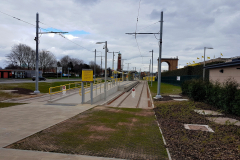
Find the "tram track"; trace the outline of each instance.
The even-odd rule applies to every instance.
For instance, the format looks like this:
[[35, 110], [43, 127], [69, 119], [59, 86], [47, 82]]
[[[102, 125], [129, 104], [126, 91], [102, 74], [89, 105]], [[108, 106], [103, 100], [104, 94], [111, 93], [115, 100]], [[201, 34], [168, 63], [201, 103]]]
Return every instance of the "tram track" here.
[[[134, 89], [135, 87], [135, 97], [132, 97], [130, 96], [132, 92], [132, 88], [127, 91], [121, 94], [108, 103], [107, 102], [107, 106], [123, 108], [139, 108], [142, 97], [143, 96], [144, 88], [147, 86], [145, 81], [141, 81], [133, 87]], [[146, 96], [145, 98], [147, 98]]]

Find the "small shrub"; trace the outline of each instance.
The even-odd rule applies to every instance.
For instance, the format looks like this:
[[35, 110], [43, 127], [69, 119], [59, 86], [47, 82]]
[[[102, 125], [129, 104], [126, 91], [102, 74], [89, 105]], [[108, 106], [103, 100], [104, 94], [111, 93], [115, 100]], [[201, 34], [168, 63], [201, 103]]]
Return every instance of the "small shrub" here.
[[240, 90], [238, 90], [238, 92], [237, 90], [235, 94], [234, 101], [232, 103], [232, 113], [237, 115], [240, 116]]
[[220, 109], [225, 111], [226, 112], [231, 113], [236, 115], [240, 115], [240, 90], [237, 89], [239, 85], [236, 81], [230, 78], [231, 79], [227, 79], [224, 83], [217, 82], [219, 81], [213, 82], [205, 81], [198, 79], [199, 80], [194, 79], [183, 82], [181, 86], [182, 90], [182, 94], [186, 95], [191, 99], [195, 101], [203, 101]]

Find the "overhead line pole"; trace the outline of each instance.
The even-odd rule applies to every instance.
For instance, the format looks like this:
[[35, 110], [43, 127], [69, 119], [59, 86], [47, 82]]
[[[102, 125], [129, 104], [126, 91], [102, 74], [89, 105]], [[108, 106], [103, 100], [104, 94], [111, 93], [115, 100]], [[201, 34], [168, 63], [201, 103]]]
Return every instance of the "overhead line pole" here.
[[[128, 64], [128, 69], [127, 70], [129, 74], [129, 69], [128, 71], [129, 67], [129, 64], [132, 64], [130, 63], [125, 63]], [[129, 78], [129, 76], [127, 79], [128, 82]], [[128, 74], [127, 73], [127, 75], [128, 75]]]
[[133, 33], [125, 33], [128, 34], [135, 34], [135, 38], [136, 36], [136, 34], [160, 34], [159, 47], [159, 58], [158, 69], [159, 67], [158, 72], [158, 88], [156, 97], [154, 97], [155, 99], [164, 98], [160, 95], [161, 81], [161, 60], [162, 44], [162, 37], [163, 21], [163, 12], [162, 10], [160, 17], [161, 15], [161, 20], [159, 21], [160, 23], [160, 33], [135, 33], [137, 32]]
[[148, 52], [152, 52], [152, 67], [151, 80], [151, 86], [152, 88], [153, 75], [153, 50]]
[[122, 69], [122, 82], [124, 77], [123, 76], [124, 75], [123, 72], [124, 60], [125, 60], [127, 59], [122, 59], [122, 55], [121, 57], [121, 61], [122, 65], [121, 64]]
[[34, 93], [37, 94], [41, 93], [40, 92], [38, 88], [39, 88], [38, 84], [39, 78], [39, 66], [38, 68], [39, 60], [38, 52], [39, 48], [39, 36], [37, 35], [41, 34], [56, 33], [69, 33], [67, 32], [43, 32], [39, 33], [39, 15], [40, 14], [36, 13], [36, 36], [34, 40], [36, 41], [36, 62], [35, 75], [36, 73], [35, 78], [36, 76], [35, 81], [36, 81], [35, 84], [35, 89]]

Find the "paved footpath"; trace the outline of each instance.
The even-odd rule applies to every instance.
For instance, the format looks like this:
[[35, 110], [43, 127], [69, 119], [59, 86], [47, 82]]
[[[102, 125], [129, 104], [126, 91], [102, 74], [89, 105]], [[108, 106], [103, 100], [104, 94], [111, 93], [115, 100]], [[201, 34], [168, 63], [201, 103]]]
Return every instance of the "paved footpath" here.
[[52, 153], [35, 151], [28, 151], [12, 149], [8, 149], [2, 148], [31, 135], [35, 133], [45, 129], [51, 126], [74, 116], [78, 114], [94, 107], [94, 105], [84, 104], [85, 105], [78, 104], [80, 105], [50, 105], [45, 103], [41, 103], [33, 103], [21, 105], [14, 106], [0, 109], [0, 160], [33, 160], [38, 159], [36, 160], [65, 159], [71, 159], [76, 160], [74, 159], [89, 160], [104, 160], [109, 158], [96, 157], [77, 155], [72, 155], [56, 153]]

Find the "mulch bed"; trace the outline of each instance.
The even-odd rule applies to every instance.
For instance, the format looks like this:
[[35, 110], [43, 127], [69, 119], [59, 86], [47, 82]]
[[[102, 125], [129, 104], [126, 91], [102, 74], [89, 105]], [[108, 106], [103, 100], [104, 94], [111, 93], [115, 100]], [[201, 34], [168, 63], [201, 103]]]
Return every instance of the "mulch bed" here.
[[[208, 119], [204, 118], [209, 116], [197, 114], [193, 110], [194, 106], [199, 109], [210, 109], [214, 110], [214, 107], [203, 103], [196, 103], [189, 101], [191, 102], [175, 102], [161, 104], [157, 104], [158, 107], [154, 109], [159, 123], [162, 130], [167, 144], [167, 148], [169, 149], [172, 159], [180, 160], [185, 159], [240, 159], [240, 127], [233, 125], [219, 125], [207, 120]], [[194, 130], [188, 130], [184, 128], [184, 124], [196, 124], [209, 125], [213, 129], [214, 133], [210, 132]]]
[[17, 90], [18, 91], [14, 91], [11, 93], [23, 94], [28, 95], [32, 95], [30, 94], [34, 92], [33, 91], [29, 89], [21, 88], [13, 88], [13, 90]]
[[169, 96], [161, 96], [164, 98], [156, 99], [152, 99], [155, 101], [168, 101], [173, 100], [173, 98]]

